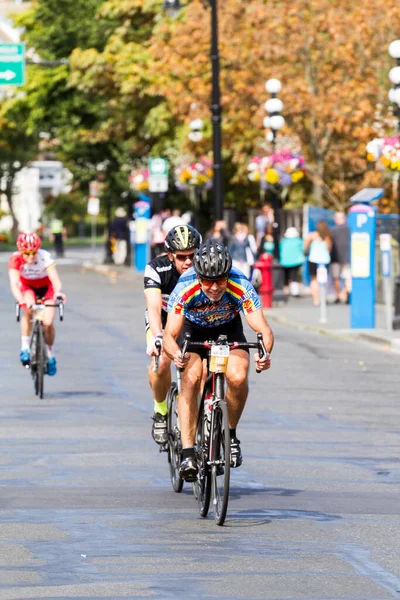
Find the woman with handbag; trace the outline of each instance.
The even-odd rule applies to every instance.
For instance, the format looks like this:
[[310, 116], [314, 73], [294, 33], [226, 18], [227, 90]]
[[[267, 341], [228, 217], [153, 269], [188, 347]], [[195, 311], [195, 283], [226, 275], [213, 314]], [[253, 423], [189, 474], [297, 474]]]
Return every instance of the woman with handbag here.
[[308, 254], [308, 267], [311, 278], [311, 292], [314, 306], [319, 306], [319, 284], [317, 280], [317, 270], [319, 265], [323, 265], [327, 266], [330, 263], [331, 259], [330, 253], [332, 249], [332, 240], [327, 222], [324, 219], [317, 222], [317, 230], [310, 233], [305, 242], [305, 253]]

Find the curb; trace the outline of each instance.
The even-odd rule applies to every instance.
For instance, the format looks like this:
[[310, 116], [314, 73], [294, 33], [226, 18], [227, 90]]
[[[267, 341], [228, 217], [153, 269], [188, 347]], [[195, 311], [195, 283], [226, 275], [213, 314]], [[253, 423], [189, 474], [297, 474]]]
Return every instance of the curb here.
[[265, 310], [264, 312], [265, 316], [271, 321], [302, 331], [309, 331], [335, 339], [345, 340], [350, 342], [361, 341], [380, 347], [380, 349], [396, 353], [400, 353], [400, 339], [392, 340], [392, 339], [367, 333], [362, 333], [350, 332], [347, 330], [336, 330], [327, 329], [321, 326], [305, 324], [297, 321], [290, 320], [283, 316], [274, 315]]

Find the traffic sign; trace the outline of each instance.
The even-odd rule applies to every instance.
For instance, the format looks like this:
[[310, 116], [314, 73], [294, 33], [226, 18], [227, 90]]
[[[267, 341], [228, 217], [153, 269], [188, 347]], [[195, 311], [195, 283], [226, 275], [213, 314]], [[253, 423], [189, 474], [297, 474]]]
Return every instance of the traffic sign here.
[[168, 164], [166, 160], [162, 158], [149, 158], [149, 192], [166, 192], [168, 189]]
[[100, 199], [97, 197], [89, 197], [88, 199], [88, 203], [87, 210], [88, 214], [94, 216], [98, 216], [100, 211]]
[[22, 43], [9, 44], [0, 44], [0, 85], [25, 85], [25, 45]]

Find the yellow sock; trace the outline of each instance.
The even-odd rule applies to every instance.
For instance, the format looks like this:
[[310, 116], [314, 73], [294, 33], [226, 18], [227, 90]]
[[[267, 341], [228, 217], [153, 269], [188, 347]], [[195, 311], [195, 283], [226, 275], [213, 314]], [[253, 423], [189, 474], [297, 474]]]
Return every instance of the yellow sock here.
[[164, 401], [160, 403], [155, 400], [154, 401], [154, 412], [160, 414], [164, 416], [167, 415], [167, 405], [165, 399]]

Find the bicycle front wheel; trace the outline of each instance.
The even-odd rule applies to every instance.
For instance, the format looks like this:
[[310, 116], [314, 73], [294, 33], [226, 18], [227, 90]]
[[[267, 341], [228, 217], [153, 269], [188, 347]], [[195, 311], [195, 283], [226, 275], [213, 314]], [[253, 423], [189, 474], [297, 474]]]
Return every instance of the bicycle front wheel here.
[[212, 444], [211, 467], [212, 496], [213, 500], [214, 518], [217, 524], [221, 526], [224, 524], [227, 512], [229, 496], [230, 478], [230, 441], [228, 417], [228, 409], [225, 401], [221, 400], [214, 408], [211, 426]]
[[209, 509], [211, 494], [211, 478], [209, 460], [209, 433], [207, 429], [206, 417], [204, 413], [204, 400], [200, 404], [200, 412], [198, 421], [197, 436], [197, 457], [199, 470], [198, 479], [193, 485], [195, 498], [198, 500], [199, 512], [201, 517], [206, 517], [208, 513]]
[[44, 394], [44, 375], [47, 358], [44, 336], [42, 323], [37, 331], [36, 348], [36, 375], [35, 390], [37, 395], [42, 399]]
[[167, 421], [168, 435], [168, 458], [171, 482], [174, 491], [178, 493], [182, 492], [183, 483], [183, 479], [180, 477], [179, 470], [181, 462], [181, 440], [177, 409], [177, 398], [178, 396], [176, 383], [172, 383], [166, 398], [168, 413]]

